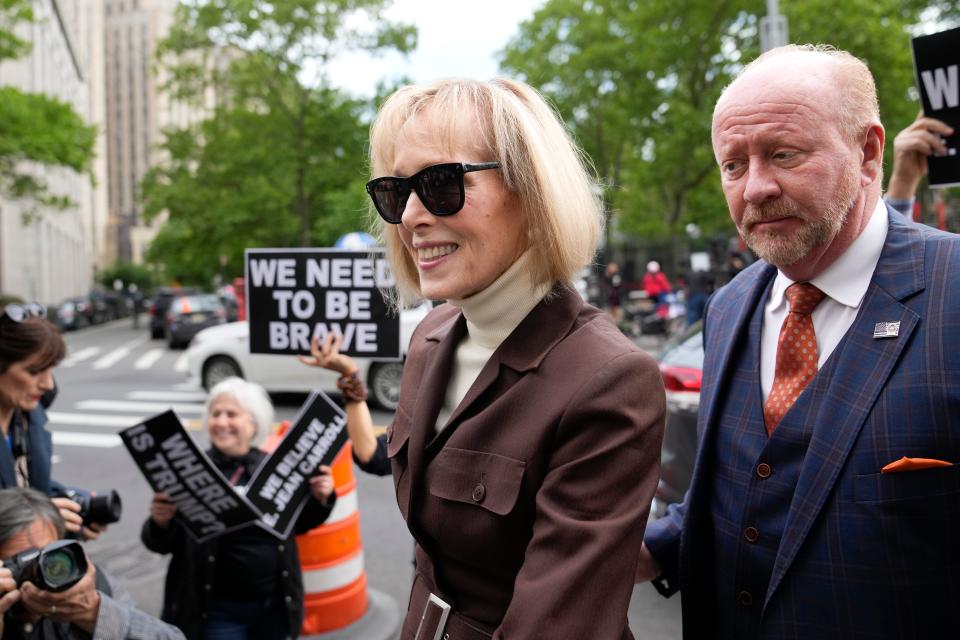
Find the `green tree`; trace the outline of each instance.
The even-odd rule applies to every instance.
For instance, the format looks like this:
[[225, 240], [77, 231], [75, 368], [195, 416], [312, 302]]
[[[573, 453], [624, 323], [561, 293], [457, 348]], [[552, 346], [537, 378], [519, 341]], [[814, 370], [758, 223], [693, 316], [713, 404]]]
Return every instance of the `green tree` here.
[[[366, 225], [365, 193], [367, 120], [371, 105], [332, 88], [325, 74], [326, 62], [346, 51], [360, 49], [375, 51], [390, 48], [406, 52], [416, 44], [413, 28], [383, 21], [384, 0], [280, 0], [267, 6], [252, 0], [182, 3], [169, 36], [161, 46], [160, 58], [171, 78], [166, 88], [175, 98], [201, 105], [213, 92], [217, 101], [209, 119], [185, 129], [167, 131], [163, 148], [169, 159], [148, 172], [141, 187], [148, 219], [165, 212], [169, 217], [149, 249], [148, 258], [164, 265], [168, 275], [187, 282], [206, 281], [220, 270], [219, 255], [227, 256], [227, 272], [240, 274], [243, 248], [261, 246], [329, 246], [340, 234]], [[353, 23], [374, 26], [354, 29]]]
[[[710, 126], [713, 106], [720, 93], [744, 64], [759, 54], [759, 19], [766, 5], [758, 0], [645, 0], [549, 0], [520, 30], [501, 55], [503, 68], [528, 80], [552, 99], [595, 164], [598, 174], [604, 179], [608, 215], [620, 214], [618, 225], [626, 231], [645, 234], [675, 233], [686, 223], [697, 222], [708, 231], [729, 225], [710, 143]], [[784, 1], [779, 6], [788, 19], [792, 42], [827, 42], [867, 60], [876, 78], [883, 120], [889, 132], [888, 141], [915, 116], [918, 106], [909, 89], [913, 86], [910, 32], [921, 21], [941, 23], [957, 18], [959, 3], [901, 0], [851, 0], [842, 4], [831, 0]]]
[[[86, 124], [67, 103], [44, 95], [24, 92], [14, 87], [0, 85], [0, 196], [23, 201], [28, 205], [27, 213], [35, 214], [43, 207], [62, 209], [73, 205], [69, 197], [52, 193], [43, 177], [32, 165], [67, 168], [79, 172], [89, 171], [94, 154], [93, 150], [97, 129]], [[31, 45], [16, 34], [17, 27], [34, 21], [30, 0], [0, 0], [0, 62], [21, 57], [29, 52]]]
[[143, 265], [134, 264], [124, 260], [120, 260], [100, 271], [98, 280], [106, 289], [112, 289], [116, 280], [120, 280], [125, 289], [131, 284], [136, 284], [142, 293], [151, 290], [154, 285], [154, 277], [151, 271]]

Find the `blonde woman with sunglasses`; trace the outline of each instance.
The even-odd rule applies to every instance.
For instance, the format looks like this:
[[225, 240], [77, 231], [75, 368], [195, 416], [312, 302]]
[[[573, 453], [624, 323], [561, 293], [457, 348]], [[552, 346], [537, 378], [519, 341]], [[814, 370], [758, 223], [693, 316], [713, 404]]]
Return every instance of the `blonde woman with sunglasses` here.
[[499, 79], [488, 82], [453, 80], [401, 89], [384, 103], [371, 130], [371, 164], [374, 177], [367, 186], [399, 285], [399, 305], [418, 299], [445, 300], [419, 326], [410, 343], [397, 411], [385, 437], [375, 438], [353, 360], [339, 354], [337, 339], [316, 343], [308, 363], [339, 371], [357, 460], [373, 470], [391, 466], [400, 510], [417, 543], [416, 572], [401, 638], [474, 640], [514, 638], [631, 639], [626, 619], [636, 559], [657, 480], [664, 413], [664, 394], [655, 362], [622, 336], [606, 315], [583, 302], [569, 282], [594, 256], [603, 214], [584, 161], [556, 115], [537, 92], [521, 82]]

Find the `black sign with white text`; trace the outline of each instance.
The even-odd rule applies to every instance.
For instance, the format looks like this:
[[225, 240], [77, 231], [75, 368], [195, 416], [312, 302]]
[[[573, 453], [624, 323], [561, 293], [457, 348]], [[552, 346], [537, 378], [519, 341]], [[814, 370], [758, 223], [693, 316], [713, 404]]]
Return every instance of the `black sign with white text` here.
[[174, 413], [168, 411], [120, 432], [120, 437], [155, 492], [166, 492], [177, 507], [176, 517], [193, 538], [200, 542], [256, 521], [259, 515], [248, 501], [237, 493], [204, 453], [198, 449]]
[[390, 310], [380, 290], [394, 287], [395, 281], [383, 251], [350, 251], [315, 249], [248, 249], [245, 255], [247, 316], [249, 324], [250, 353], [293, 354], [309, 354], [311, 337], [318, 335], [321, 340], [330, 332], [344, 336], [340, 351], [347, 355], [375, 359], [400, 359], [400, 316]]
[[945, 139], [947, 150], [946, 155], [928, 157], [929, 183], [930, 187], [946, 187], [960, 185], [960, 27], [912, 39], [916, 77], [922, 103], [924, 115], [944, 121], [954, 129], [954, 133]]
[[246, 490], [246, 498], [263, 513], [260, 523], [282, 539], [288, 536], [308, 496], [309, 488], [308, 479], [318, 473], [319, 465], [331, 465], [348, 438], [345, 415], [342, 409], [321, 392], [312, 392], [293, 421], [291, 428], [271, 455], [260, 464]]

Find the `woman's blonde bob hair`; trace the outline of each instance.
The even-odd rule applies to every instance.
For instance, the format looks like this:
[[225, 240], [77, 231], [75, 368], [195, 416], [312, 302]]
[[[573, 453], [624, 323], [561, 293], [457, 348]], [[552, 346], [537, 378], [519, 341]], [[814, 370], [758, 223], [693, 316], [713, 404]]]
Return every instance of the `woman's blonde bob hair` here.
[[[427, 117], [442, 147], [453, 153], [458, 141], [457, 127], [466, 114], [475, 116], [486, 157], [455, 158], [461, 162], [499, 161], [506, 188], [518, 198], [526, 227], [527, 247], [532, 259], [531, 270], [535, 284], [569, 280], [592, 259], [604, 223], [598, 188], [587, 160], [566, 131], [559, 117], [535, 89], [519, 81], [498, 78], [488, 81], [449, 78], [428, 86], [411, 85], [400, 89], [390, 96], [380, 110], [370, 130], [370, 161], [373, 177], [393, 175], [397, 141], [406, 125], [416, 118]], [[421, 298], [418, 271], [415, 263], [402, 244], [396, 225], [387, 224], [374, 213], [375, 232], [386, 247], [395, 275], [401, 303], [410, 303]]]

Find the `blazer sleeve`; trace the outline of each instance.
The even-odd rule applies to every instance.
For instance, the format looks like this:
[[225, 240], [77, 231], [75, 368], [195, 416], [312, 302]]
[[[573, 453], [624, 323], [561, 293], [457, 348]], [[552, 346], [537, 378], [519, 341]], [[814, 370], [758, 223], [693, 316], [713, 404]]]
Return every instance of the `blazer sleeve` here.
[[652, 498], [659, 478], [659, 460], [665, 412], [664, 388], [655, 362], [643, 353], [629, 352], [617, 356], [587, 380], [568, 402], [557, 430], [547, 472], [535, 500], [536, 511], [532, 537], [527, 546], [522, 567], [516, 579], [512, 599], [500, 626], [493, 634], [494, 640], [521, 638], [590, 638], [594, 640], [619, 640], [622, 636], [632, 591], [637, 558]]
[[653, 583], [658, 592], [665, 597], [669, 597], [680, 590], [679, 575], [679, 554], [682, 526], [686, 511], [688, 492], [683, 503], [670, 505], [665, 515], [648, 526], [644, 541], [661, 570], [661, 575], [654, 579]]

